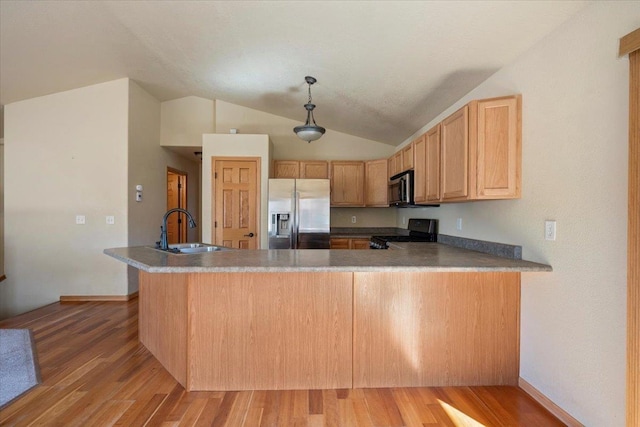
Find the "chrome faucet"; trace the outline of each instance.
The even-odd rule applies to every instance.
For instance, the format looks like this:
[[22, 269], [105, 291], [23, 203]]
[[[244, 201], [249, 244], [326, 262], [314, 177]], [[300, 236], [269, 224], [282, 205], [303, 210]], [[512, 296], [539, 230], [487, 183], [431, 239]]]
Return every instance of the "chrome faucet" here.
[[187, 210], [180, 208], [174, 208], [169, 210], [164, 214], [161, 227], [160, 245], [160, 249], [164, 250], [168, 250], [167, 229], [167, 219], [169, 215], [175, 212], [180, 212], [186, 214], [188, 219], [188, 224], [190, 228], [196, 228], [196, 223], [191, 214]]

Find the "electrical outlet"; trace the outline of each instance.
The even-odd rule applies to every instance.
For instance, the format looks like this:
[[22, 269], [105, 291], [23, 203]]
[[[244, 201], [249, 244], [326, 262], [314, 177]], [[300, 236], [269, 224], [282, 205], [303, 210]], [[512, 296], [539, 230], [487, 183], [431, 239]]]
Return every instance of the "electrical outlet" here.
[[462, 218], [457, 218], [456, 223], [456, 228], [458, 231], [462, 231]]
[[76, 224], [79, 225], [84, 225], [86, 222], [86, 217], [83, 215], [76, 215]]
[[356, 216], [352, 216], [351, 218], [351, 222], [354, 223], [358, 222], [357, 221]]
[[115, 217], [113, 216], [106, 216], [106, 224], [110, 225], [114, 225], [115, 223]]
[[556, 239], [556, 221], [554, 220], [548, 220], [546, 221], [545, 222], [545, 240], [555, 241]]

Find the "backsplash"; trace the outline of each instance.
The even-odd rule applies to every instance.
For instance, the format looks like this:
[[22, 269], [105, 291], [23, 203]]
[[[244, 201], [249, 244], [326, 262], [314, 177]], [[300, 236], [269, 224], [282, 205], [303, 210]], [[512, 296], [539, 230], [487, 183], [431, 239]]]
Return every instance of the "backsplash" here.
[[[330, 213], [330, 227], [353, 227], [357, 228], [366, 227], [396, 227], [396, 223], [397, 209], [393, 208], [331, 208]], [[351, 222], [354, 215], [356, 218], [356, 223]]]

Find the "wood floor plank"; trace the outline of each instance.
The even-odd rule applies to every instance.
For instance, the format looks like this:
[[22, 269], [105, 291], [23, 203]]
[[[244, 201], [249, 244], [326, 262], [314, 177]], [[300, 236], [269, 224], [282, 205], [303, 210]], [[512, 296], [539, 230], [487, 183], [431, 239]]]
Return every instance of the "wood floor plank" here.
[[209, 398], [206, 403], [203, 409], [193, 427], [206, 427], [210, 426], [213, 419], [215, 419], [215, 416], [222, 401], [222, 398]]
[[564, 425], [517, 387], [471, 387], [256, 391], [234, 392], [187, 392], [138, 341], [137, 328], [138, 309], [137, 298], [126, 302], [55, 303], [34, 311], [0, 322], [0, 328], [30, 328], [33, 332], [44, 382], [0, 410], [0, 426], [52, 425], [77, 426], [142, 426], [295, 427], [344, 426], [348, 427], [401, 426], [456, 426], [480, 423], [489, 426], [559, 426]]
[[338, 402], [336, 390], [323, 390], [323, 406], [324, 426], [339, 426]]
[[113, 426], [117, 421], [134, 402], [132, 401], [124, 401], [110, 400], [103, 403], [90, 417], [85, 420], [71, 423], [70, 426]]

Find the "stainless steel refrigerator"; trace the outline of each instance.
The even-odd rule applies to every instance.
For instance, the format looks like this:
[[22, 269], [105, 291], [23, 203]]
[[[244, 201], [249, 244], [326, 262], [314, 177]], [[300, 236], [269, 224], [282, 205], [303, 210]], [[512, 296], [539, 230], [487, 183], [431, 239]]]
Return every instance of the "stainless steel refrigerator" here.
[[269, 227], [268, 231], [269, 243], [269, 249], [330, 249], [330, 187], [328, 179], [269, 179]]

